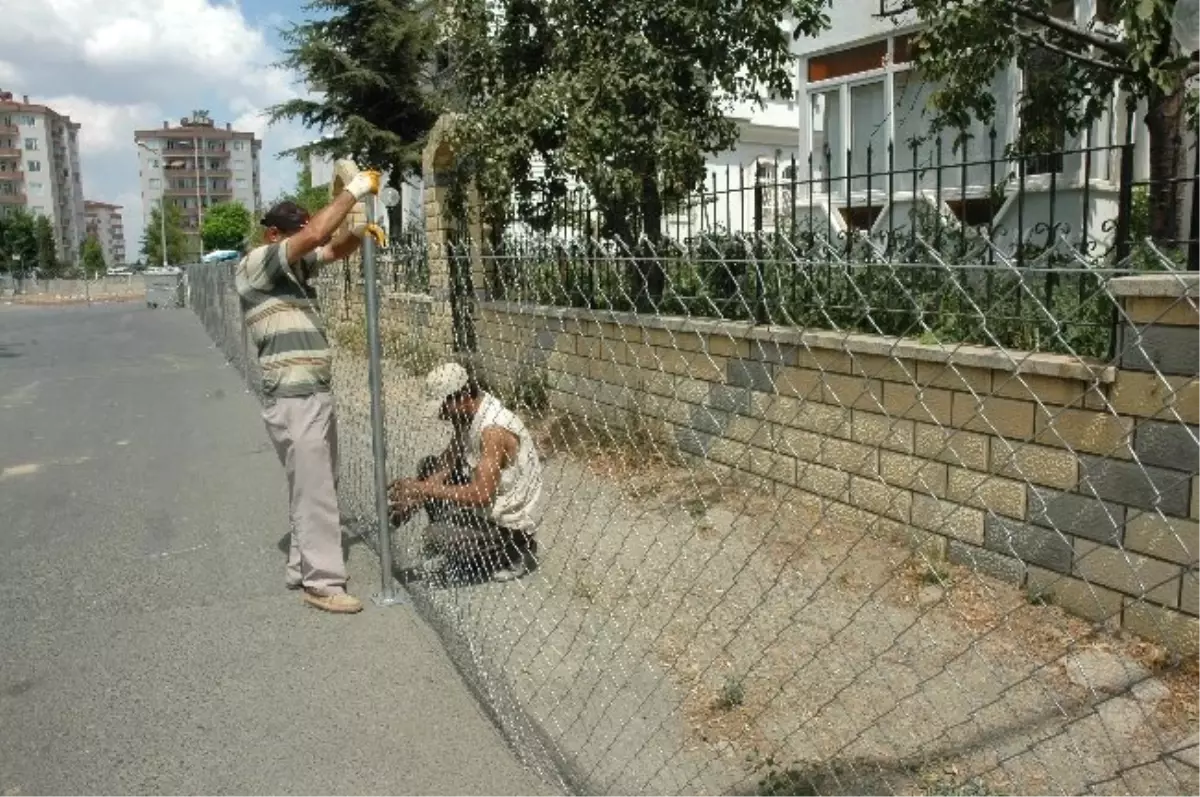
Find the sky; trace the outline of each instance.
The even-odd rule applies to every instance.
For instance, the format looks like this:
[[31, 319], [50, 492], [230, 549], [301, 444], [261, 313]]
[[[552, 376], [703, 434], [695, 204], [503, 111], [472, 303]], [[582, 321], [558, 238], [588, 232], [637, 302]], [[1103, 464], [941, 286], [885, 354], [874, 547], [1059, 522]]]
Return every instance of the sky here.
[[262, 110], [307, 91], [298, 76], [274, 66], [280, 57], [278, 28], [303, 18], [302, 0], [47, 0], [0, 0], [0, 88], [57, 110], [81, 124], [80, 149], [85, 199], [121, 204], [131, 260], [138, 256], [144, 222], [133, 130], [160, 127], [165, 119], [174, 124], [197, 109], [206, 109], [217, 124], [233, 123], [234, 129], [253, 131], [263, 139], [262, 191], [265, 202], [294, 186], [299, 164], [293, 159], [276, 157], [282, 151], [319, 136], [294, 122], [268, 126]]

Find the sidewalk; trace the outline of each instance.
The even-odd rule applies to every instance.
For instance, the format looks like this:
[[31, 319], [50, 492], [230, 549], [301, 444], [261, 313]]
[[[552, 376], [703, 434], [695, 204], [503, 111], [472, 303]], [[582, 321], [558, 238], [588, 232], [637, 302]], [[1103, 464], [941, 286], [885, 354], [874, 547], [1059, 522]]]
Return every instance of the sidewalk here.
[[[63, 793], [551, 794], [551, 788], [523, 769], [465, 687], [435, 637], [408, 606], [367, 609], [353, 618], [312, 611], [284, 587], [281, 542], [288, 527], [284, 477], [260, 422], [257, 405], [190, 312], [112, 305], [89, 308], [0, 307], [0, 544], [6, 557], [0, 599], [0, 794]], [[350, 547], [351, 590], [366, 599], [378, 589], [378, 563], [365, 545]]]

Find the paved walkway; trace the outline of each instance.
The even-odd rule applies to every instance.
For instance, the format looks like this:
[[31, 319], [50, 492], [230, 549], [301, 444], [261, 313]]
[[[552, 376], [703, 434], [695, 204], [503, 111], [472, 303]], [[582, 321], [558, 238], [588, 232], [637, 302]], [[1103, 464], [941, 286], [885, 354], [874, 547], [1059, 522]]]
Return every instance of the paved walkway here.
[[[283, 587], [282, 541], [288, 524], [283, 476], [263, 430], [256, 405], [188, 310], [149, 310], [139, 306], [30, 308], [0, 305], [0, 547], [4, 552], [0, 601], [0, 795], [42, 793], [548, 794], [548, 788], [521, 767], [454, 672], [435, 635], [407, 606], [383, 609], [370, 605], [357, 617], [329, 616], [308, 608]], [[350, 547], [351, 589], [366, 598], [379, 587], [377, 561], [364, 545]]]

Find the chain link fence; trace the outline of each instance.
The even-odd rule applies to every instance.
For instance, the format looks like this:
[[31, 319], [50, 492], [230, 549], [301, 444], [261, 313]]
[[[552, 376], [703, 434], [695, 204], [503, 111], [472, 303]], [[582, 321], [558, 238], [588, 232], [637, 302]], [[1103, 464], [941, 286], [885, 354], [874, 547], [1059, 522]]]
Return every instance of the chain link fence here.
[[[913, 228], [902, 251], [869, 239], [755, 232], [631, 241], [523, 232], [489, 248], [435, 228], [429, 240], [411, 236], [381, 258], [383, 379], [389, 478], [415, 475], [421, 459], [448, 445], [448, 426], [418, 416], [422, 375], [441, 361], [467, 361], [535, 433], [545, 469], [537, 569], [512, 583], [422, 571], [423, 513], [393, 531], [397, 575], [519, 755], [560, 787], [578, 792], [815, 794], [1196, 793], [1197, 787], [1198, 342], [1196, 277], [1150, 243], [1118, 258], [1098, 259], [1069, 240], [1018, 253], [978, 236], [970, 257]], [[342, 511], [350, 527], [369, 537], [374, 515], [369, 393], [361, 278], [357, 264], [325, 273], [320, 288], [335, 354]], [[189, 302], [232, 363], [257, 382], [227, 263], [189, 269]]]

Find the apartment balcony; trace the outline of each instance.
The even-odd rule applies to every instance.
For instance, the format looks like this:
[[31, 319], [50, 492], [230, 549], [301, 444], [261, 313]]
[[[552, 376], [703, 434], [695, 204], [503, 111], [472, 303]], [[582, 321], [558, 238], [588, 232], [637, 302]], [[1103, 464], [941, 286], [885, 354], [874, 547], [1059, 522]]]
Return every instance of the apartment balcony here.
[[170, 170], [172, 177], [193, 179], [216, 178], [230, 179], [233, 175], [232, 171], [228, 169], [208, 169], [202, 168], [198, 170], [190, 165], [187, 168]]
[[21, 159], [23, 156], [21, 149], [14, 147], [0, 147], [0, 159]]
[[20, 131], [18, 126], [10, 124], [0, 124], [0, 135], [12, 135], [14, 136], [19, 135]]
[[23, 206], [27, 203], [26, 195], [23, 193], [15, 192], [10, 194], [0, 193], [0, 205], [19, 205]]
[[19, 170], [13, 171], [0, 171], [0, 182], [18, 182], [23, 180], [24, 176], [24, 172]]

